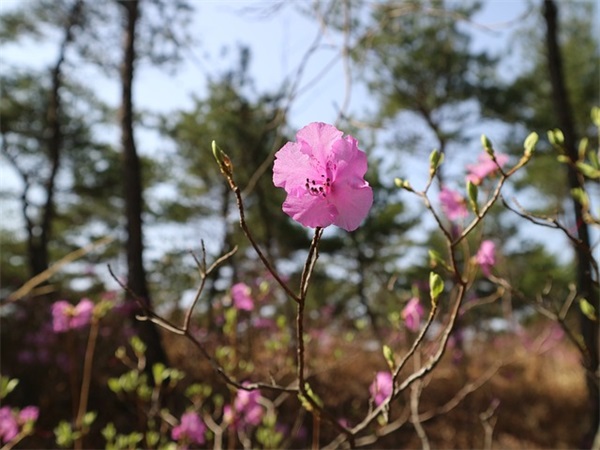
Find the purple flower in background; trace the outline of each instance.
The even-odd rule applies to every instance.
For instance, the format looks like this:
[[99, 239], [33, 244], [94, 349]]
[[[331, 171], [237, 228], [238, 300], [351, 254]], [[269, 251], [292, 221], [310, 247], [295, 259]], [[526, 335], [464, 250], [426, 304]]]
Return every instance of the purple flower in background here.
[[73, 308], [71, 304], [65, 300], [59, 300], [52, 304], [51, 308], [53, 320], [53, 330], [56, 332], [62, 332], [70, 330], [70, 312]]
[[253, 426], [257, 426], [261, 422], [264, 412], [263, 406], [259, 402], [261, 395], [258, 390], [249, 391], [243, 390], [239, 390], [233, 405], [234, 409], [242, 423]]
[[375, 405], [378, 406], [388, 399], [393, 392], [393, 379], [392, 374], [386, 371], [377, 372], [375, 379], [370, 386], [369, 391], [371, 396], [374, 400]]
[[421, 319], [424, 313], [424, 310], [418, 297], [412, 297], [402, 311], [402, 318], [404, 319], [406, 327], [410, 330], [414, 332], [418, 330], [420, 326]]
[[489, 240], [484, 240], [481, 244], [479, 249], [475, 257], [476, 262], [480, 266], [482, 271], [485, 276], [490, 276], [491, 272], [491, 268], [496, 264], [495, 253], [495, 245], [493, 241]]
[[468, 216], [468, 211], [466, 205], [465, 200], [459, 192], [443, 187], [440, 191], [439, 196], [439, 200], [441, 204], [442, 210], [449, 220], [453, 221], [464, 218]]
[[260, 424], [264, 413], [264, 408], [260, 403], [261, 393], [257, 390], [248, 391], [244, 390], [238, 390], [237, 395], [233, 403], [233, 406], [227, 404], [224, 408], [224, 422], [233, 425], [234, 427], [243, 426], [256, 426]]
[[36, 422], [39, 416], [39, 408], [35, 406], [27, 406], [20, 411], [18, 416], [19, 420], [19, 422], [23, 423], [30, 422]]
[[273, 171], [273, 181], [276, 186], [286, 189], [287, 197], [283, 204], [283, 211], [302, 225], [309, 227], [326, 227], [333, 224], [348, 231], [354, 231], [367, 215], [373, 203], [373, 191], [364, 177], [367, 170], [367, 158], [365, 153], [358, 148], [357, 140], [351, 136], [343, 137], [343, 133], [332, 125], [316, 122], [303, 127], [296, 135], [297, 142], [288, 142], [276, 153]]
[[64, 300], [60, 300], [54, 303], [51, 308], [53, 319], [53, 330], [56, 332], [64, 332], [72, 329], [76, 329], [84, 327], [90, 322], [93, 314], [94, 304], [91, 300], [84, 298], [75, 306]]
[[5, 406], [0, 409], [0, 443], [7, 443], [11, 441], [14, 437], [18, 435], [19, 431], [19, 427], [16, 419], [9, 406]]
[[466, 165], [468, 172], [466, 179], [476, 185], [479, 185], [485, 177], [495, 172], [507, 162], [509, 158], [508, 155], [502, 154], [495, 154], [496, 163], [488, 153], [483, 153], [479, 155], [477, 164]]
[[186, 412], [181, 417], [180, 424], [173, 428], [171, 434], [172, 438], [177, 441], [183, 441], [187, 443], [204, 444], [205, 440], [206, 425], [204, 423], [196, 413], [192, 412]]
[[90, 323], [93, 314], [94, 304], [90, 299], [84, 298], [75, 306], [73, 314], [71, 321], [71, 328], [75, 329], [84, 327]]
[[251, 296], [251, 288], [244, 283], [235, 283], [231, 288], [231, 294], [233, 302], [234, 307], [239, 310], [251, 311], [254, 307], [254, 302]]

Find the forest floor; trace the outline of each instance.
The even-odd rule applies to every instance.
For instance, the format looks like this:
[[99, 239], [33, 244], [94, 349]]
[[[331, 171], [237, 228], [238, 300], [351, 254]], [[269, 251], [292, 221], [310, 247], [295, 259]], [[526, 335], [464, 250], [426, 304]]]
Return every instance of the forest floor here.
[[[425, 379], [419, 406], [420, 419], [431, 448], [465, 449], [469, 448], [530, 449], [580, 448], [582, 436], [589, 425], [586, 413], [586, 385], [578, 355], [573, 346], [563, 338], [557, 340], [552, 329], [535, 331], [537, 338], [525, 346], [522, 340], [508, 334], [470, 342], [462, 351], [452, 347], [430, 376]], [[377, 370], [387, 370], [380, 348], [334, 339], [314, 339], [307, 347], [308, 372], [310, 384], [330, 412], [354, 426], [368, 409], [368, 388]], [[365, 448], [422, 448], [422, 443], [410, 419], [410, 388], [406, 394], [395, 402], [390, 416], [401, 425], [392, 433], [368, 444], [364, 439]], [[197, 351], [170, 335], [167, 339], [173, 362], [201, 379], [214, 379], [209, 366], [189, 357]], [[255, 341], [253, 352], [257, 362], [253, 380], [267, 380], [279, 363], [267, 353], [261, 361], [260, 346]], [[292, 399], [280, 407], [282, 417], [297, 415], [298, 402]], [[322, 445], [328, 442], [337, 434], [323, 423], [319, 431]], [[296, 448], [306, 448], [311, 441], [305, 438], [295, 441]], [[313, 422], [306, 417], [305, 423], [310, 436]], [[402, 373], [409, 374], [410, 367]]]

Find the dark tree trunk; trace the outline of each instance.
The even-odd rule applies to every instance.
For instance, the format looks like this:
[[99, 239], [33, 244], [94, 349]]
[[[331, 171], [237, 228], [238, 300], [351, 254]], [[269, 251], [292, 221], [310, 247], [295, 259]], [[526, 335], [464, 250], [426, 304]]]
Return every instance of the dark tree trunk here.
[[49, 251], [48, 246], [51, 238], [52, 224], [55, 214], [55, 202], [54, 198], [57, 175], [60, 167], [63, 139], [61, 111], [62, 107], [60, 92], [63, 82], [62, 69], [67, 49], [74, 37], [73, 30], [79, 24], [82, 12], [83, 0], [77, 0], [73, 5], [67, 18], [62, 41], [59, 50], [58, 58], [51, 70], [51, 85], [46, 116], [46, 127], [48, 131], [47, 148], [48, 161], [50, 166], [50, 172], [44, 184], [46, 199], [41, 209], [39, 220], [33, 220], [28, 212], [29, 204], [26, 197], [30, 186], [26, 183], [23, 199], [23, 212], [27, 228], [27, 244], [30, 276], [32, 277], [46, 270], [49, 266]]
[[[143, 235], [142, 218], [143, 208], [141, 166], [136, 148], [133, 130], [133, 110], [132, 89], [136, 56], [135, 47], [136, 26], [139, 18], [139, 0], [125, 0], [118, 3], [124, 8], [123, 58], [121, 67], [122, 99], [120, 114], [123, 177], [127, 237], [126, 248], [128, 272], [128, 287], [144, 304], [145, 308], [150, 309], [151, 303], [143, 261]], [[155, 362], [166, 362], [166, 356], [161, 342], [159, 333], [154, 324], [148, 321], [138, 321], [133, 317], [139, 336], [147, 346], [146, 358], [148, 370]], [[134, 298], [128, 298], [128, 301], [135, 302]], [[134, 315], [142, 312], [138, 310]]]
[[[571, 108], [566, 88], [563, 71], [562, 59], [558, 43], [559, 27], [557, 18], [558, 14], [556, 5], [553, 0], [544, 0], [544, 16], [547, 28], [546, 41], [548, 56], [548, 68], [551, 81], [553, 102], [559, 126], [564, 136], [564, 146], [568, 157], [574, 162], [578, 159], [577, 142]], [[599, 348], [598, 343], [598, 323], [593, 322], [580, 312], [581, 333], [587, 352], [583, 359], [587, 379], [591, 425], [581, 445], [586, 448], [590, 448], [597, 431], [600, 418], [599, 412], [600, 406], [599, 398], [598, 375], [599, 360], [598, 355]], [[587, 225], [584, 221], [582, 206], [574, 199], [573, 206], [579, 244], [575, 248], [577, 267], [577, 284], [579, 296], [588, 300], [599, 310], [598, 292], [592, 277], [592, 261], [589, 232]], [[583, 188], [585, 181], [583, 175], [569, 166], [568, 171], [568, 181], [570, 189]]]

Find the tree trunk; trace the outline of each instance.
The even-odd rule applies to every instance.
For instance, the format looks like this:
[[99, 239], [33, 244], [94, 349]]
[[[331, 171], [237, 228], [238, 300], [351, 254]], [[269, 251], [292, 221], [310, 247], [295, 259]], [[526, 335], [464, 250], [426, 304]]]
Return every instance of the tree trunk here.
[[62, 107], [60, 92], [63, 82], [62, 69], [67, 49], [74, 36], [73, 31], [80, 21], [83, 4], [83, 0], [77, 0], [73, 5], [67, 18], [57, 60], [51, 70], [51, 84], [46, 115], [46, 128], [48, 133], [47, 146], [47, 154], [50, 167], [50, 172], [44, 184], [46, 199], [42, 207], [38, 220], [34, 220], [28, 212], [29, 205], [27, 198], [29, 186], [24, 175], [25, 185], [23, 199], [23, 213], [27, 229], [27, 247], [28, 251], [29, 275], [33, 277], [49, 268], [49, 251], [48, 246], [51, 238], [52, 224], [55, 214], [55, 207], [54, 198], [56, 179], [60, 166], [61, 148], [63, 143], [63, 139], [61, 111]]
[[[578, 160], [577, 142], [572, 113], [564, 78], [562, 60], [558, 43], [559, 26], [557, 18], [558, 14], [556, 5], [553, 0], [544, 0], [544, 16], [547, 28], [546, 41], [548, 56], [548, 68], [551, 81], [553, 102], [559, 126], [564, 134], [564, 146], [568, 157], [574, 162]], [[582, 443], [582, 447], [590, 448], [597, 432], [600, 419], [599, 411], [600, 405], [598, 379], [597, 375], [599, 365], [598, 324], [592, 321], [580, 312], [581, 335], [587, 352], [583, 359], [583, 364], [586, 371], [591, 423]], [[577, 201], [573, 199], [573, 207], [579, 245], [575, 246], [577, 277], [577, 285], [580, 298], [585, 298], [593, 304], [599, 311], [598, 293], [592, 278], [591, 250], [589, 232], [587, 225], [584, 221], [582, 207]], [[568, 165], [568, 178], [569, 188], [583, 188], [585, 181], [582, 174], [578, 172], [572, 167]]]
[[[132, 90], [136, 55], [135, 50], [135, 43], [136, 27], [139, 16], [139, 0], [125, 0], [118, 3], [124, 7], [125, 12], [123, 44], [123, 57], [121, 69], [122, 99], [120, 114], [123, 178], [127, 237], [126, 247], [128, 274], [128, 287], [144, 304], [145, 308], [150, 309], [151, 303], [143, 261], [143, 235], [142, 218], [143, 208], [141, 166], [136, 148], [133, 129], [133, 107]], [[140, 337], [147, 346], [146, 358], [148, 370], [157, 362], [166, 362], [166, 357], [158, 331], [152, 322], [146, 321], [138, 321], [133, 317], [135, 327]], [[136, 302], [128, 293], [127, 301]], [[138, 309], [133, 316], [142, 312]]]

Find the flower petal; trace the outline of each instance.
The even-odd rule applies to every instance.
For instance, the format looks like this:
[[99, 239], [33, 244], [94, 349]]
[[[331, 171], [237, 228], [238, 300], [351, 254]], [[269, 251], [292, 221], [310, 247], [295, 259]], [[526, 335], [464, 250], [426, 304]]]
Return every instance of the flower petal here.
[[295, 193], [299, 195], [299, 191], [306, 191], [305, 185], [307, 177], [316, 177], [310, 158], [307, 154], [301, 152], [301, 145], [294, 142], [288, 142], [276, 153], [273, 170], [273, 181], [275, 186], [284, 188], [289, 193]]
[[327, 162], [331, 157], [332, 148], [335, 142], [341, 139], [343, 133], [332, 125], [319, 122], [312, 122], [297, 132], [296, 137], [299, 144], [301, 144], [301, 151], [306, 154], [313, 156], [324, 168]]
[[284, 212], [301, 224], [308, 227], [325, 227], [331, 225], [337, 217], [338, 213], [334, 205], [330, 204], [327, 200], [319, 196], [311, 195], [305, 192], [303, 195], [294, 195], [290, 193], [284, 202], [282, 207]]
[[356, 229], [367, 215], [373, 203], [373, 191], [366, 181], [359, 179], [361, 184], [353, 184], [348, 180], [343, 180], [339, 183], [336, 181], [334, 188], [331, 192], [329, 198], [334, 205], [338, 213], [333, 224], [348, 231], [352, 231]]
[[340, 139], [333, 144], [332, 153], [332, 158], [336, 163], [337, 168], [335, 178], [337, 181], [345, 178], [363, 178], [367, 170], [367, 157], [365, 153], [359, 149], [357, 140], [351, 136], [347, 136], [346, 138]]

